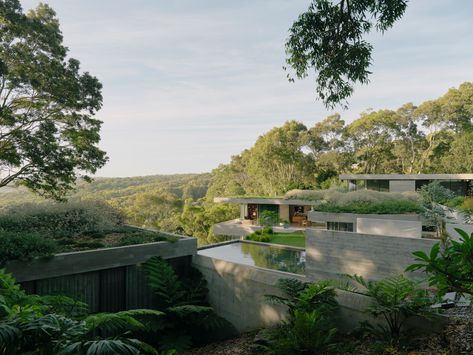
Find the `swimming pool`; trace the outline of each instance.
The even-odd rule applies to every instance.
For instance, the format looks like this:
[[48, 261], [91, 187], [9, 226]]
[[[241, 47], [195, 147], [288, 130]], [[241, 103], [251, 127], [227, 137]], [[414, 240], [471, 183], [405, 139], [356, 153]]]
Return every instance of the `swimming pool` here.
[[238, 242], [234, 243], [221, 245], [204, 249], [198, 251], [199, 255], [207, 256], [213, 258], [240, 264], [265, 268], [304, 275], [305, 273], [305, 259], [306, 255], [304, 250], [294, 248], [278, 247], [268, 245], [245, 242]]

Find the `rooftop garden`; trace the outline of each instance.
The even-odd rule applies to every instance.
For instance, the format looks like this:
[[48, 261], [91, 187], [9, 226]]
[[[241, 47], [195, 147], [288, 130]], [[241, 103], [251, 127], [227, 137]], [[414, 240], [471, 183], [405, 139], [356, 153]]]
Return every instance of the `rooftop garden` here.
[[122, 217], [116, 210], [105, 204], [94, 202], [72, 202], [68, 203], [58, 203], [28, 204], [13, 206], [0, 210], [0, 265], [9, 260], [22, 260], [64, 252], [69, 252], [147, 243], [162, 241], [175, 241], [176, 237], [163, 233], [140, 229], [135, 227], [124, 225]]
[[285, 195], [285, 199], [293, 199], [306, 200], [312, 204], [314, 210], [323, 212], [342, 213], [377, 214], [394, 214], [417, 213], [421, 213], [421, 206], [419, 198], [416, 193], [396, 193], [380, 192], [368, 190], [363, 190], [348, 192], [344, 192], [333, 189], [313, 191], [307, 190], [294, 190], [290, 191]]

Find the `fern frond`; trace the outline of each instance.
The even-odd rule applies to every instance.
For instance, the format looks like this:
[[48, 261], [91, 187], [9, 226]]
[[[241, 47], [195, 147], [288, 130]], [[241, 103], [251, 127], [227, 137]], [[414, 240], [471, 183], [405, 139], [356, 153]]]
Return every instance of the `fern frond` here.
[[100, 313], [87, 316], [84, 321], [89, 332], [99, 329], [112, 332], [118, 332], [132, 329], [134, 330], [143, 329], [145, 328], [144, 324], [129, 314], [124, 314], [119, 312], [117, 313]]
[[15, 326], [4, 323], [0, 323], [0, 353], [13, 353], [13, 349], [14, 349], [19, 340], [21, 335], [21, 331], [17, 328]]
[[178, 277], [170, 265], [166, 261], [159, 257], [152, 257], [142, 265], [146, 273], [148, 284], [153, 290], [155, 294], [159, 296], [160, 301], [164, 304], [165, 307], [169, 307], [177, 304], [181, 302], [185, 296], [185, 292]]

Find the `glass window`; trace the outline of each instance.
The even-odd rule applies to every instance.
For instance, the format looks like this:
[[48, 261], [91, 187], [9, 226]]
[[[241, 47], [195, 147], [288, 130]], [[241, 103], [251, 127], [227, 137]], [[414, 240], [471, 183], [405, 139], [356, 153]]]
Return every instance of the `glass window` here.
[[342, 231], [354, 232], [353, 231], [353, 223], [339, 222], [327, 222], [327, 230]]
[[384, 192], [389, 192], [389, 180], [368, 180], [366, 181], [367, 185], [367, 189], [372, 190]]

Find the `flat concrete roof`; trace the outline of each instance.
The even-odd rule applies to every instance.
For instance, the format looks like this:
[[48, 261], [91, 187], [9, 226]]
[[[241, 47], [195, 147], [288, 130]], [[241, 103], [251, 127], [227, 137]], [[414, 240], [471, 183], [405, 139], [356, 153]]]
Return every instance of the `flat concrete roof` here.
[[473, 174], [467, 173], [463, 174], [340, 174], [340, 180], [473, 180]]
[[215, 197], [214, 200], [215, 203], [223, 203], [246, 204], [263, 204], [286, 205], [304, 205], [308, 206], [312, 205], [314, 201], [308, 200], [295, 199], [275, 198], [264, 198], [242, 197]]

